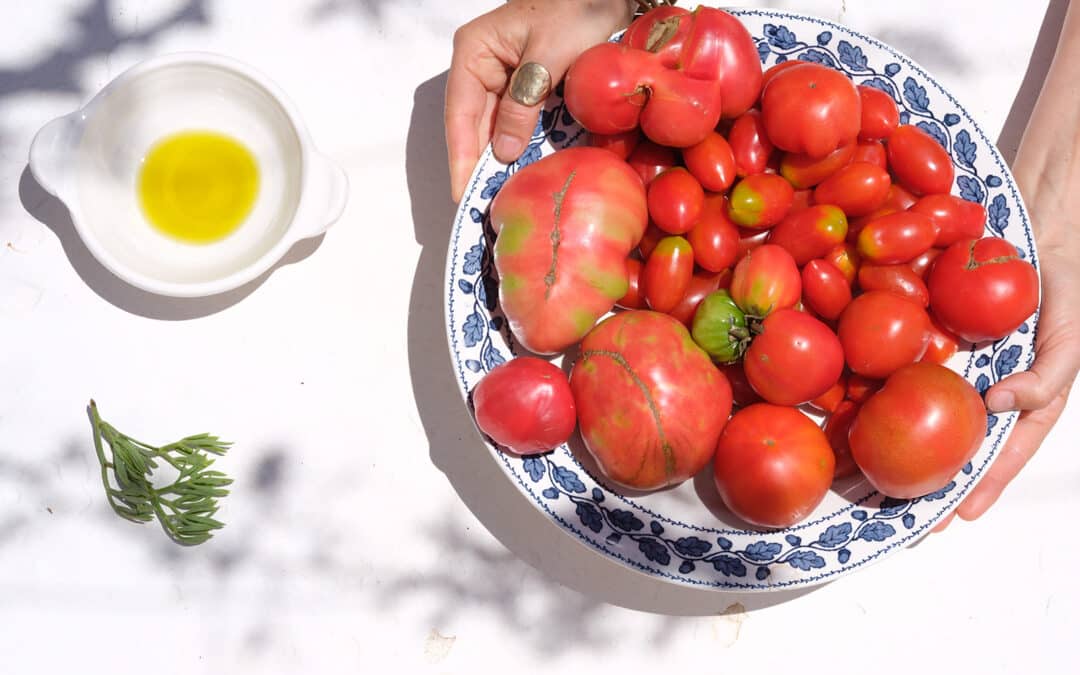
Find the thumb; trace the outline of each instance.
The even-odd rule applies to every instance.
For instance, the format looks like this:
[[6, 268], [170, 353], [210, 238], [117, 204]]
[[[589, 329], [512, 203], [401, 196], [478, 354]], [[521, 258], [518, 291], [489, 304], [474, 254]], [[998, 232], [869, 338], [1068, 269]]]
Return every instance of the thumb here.
[[[499, 103], [494, 124], [492, 147], [493, 153], [499, 162], [509, 163], [517, 159], [525, 149], [534, 132], [540, 112], [546, 102], [546, 98], [533, 105], [525, 105], [511, 98], [515, 88], [513, 76]], [[554, 90], [580, 51], [571, 46], [555, 47], [543, 49], [530, 46], [523, 53], [519, 66], [519, 70], [523, 64], [536, 63], [546, 68], [550, 75], [550, 91]]]
[[1080, 364], [1080, 352], [1075, 339], [1069, 337], [1067, 331], [1048, 337], [1038, 350], [1037, 357], [1030, 370], [1013, 374], [999, 382], [987, 392], [986, 405], [991, 412], [1000, 412], [1012, 410], [1035, 410], [1044, 408], [1068, 387], [1075, 378]]

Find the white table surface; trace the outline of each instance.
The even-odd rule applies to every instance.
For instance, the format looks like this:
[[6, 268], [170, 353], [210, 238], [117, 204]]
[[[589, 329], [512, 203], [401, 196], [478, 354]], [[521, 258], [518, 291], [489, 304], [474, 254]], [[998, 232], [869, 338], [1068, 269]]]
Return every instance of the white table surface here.
[[[809, 593], [737, 595], [670, 586], [604, 560], [559, 531], [514, 490], [484, 449], [462, 406], [449, 363], [442, 312], [444, 260], [452, 216], [441, 114], [453, 30], [497, 1], [281, 0], [2, 0], [0, 37], [0, 673], [238, 673], [475, 672], [485, 666], [549, 672], [582, 667], [639, 672], [904, 672], [1073, 673], [1080, 612], [1080, 545], [1073, 533], [1080, 504], [1079, 404], [1077, 395], [1038, 455], [988, 514]], [[187, 48], [223, 52], [261, 68], [291, 94], [318, 145], [348, 170], [353, 195], [342, 219], [320, 240], [297, 247], [273, 273], [235, 293], [208, 302], [160, 299], [121, 285], [88, 255], [59, 204], [36, 185], [25, 167], [30, 138], [41, 124], [78, 106], [123, 69], [148, 56]], [[732, 4], [780, 6], [838, 20], [892, 44], [939, 77], [1010, 156], [1045, 67], [1065, 3], [1047, 3], [782, 1]], [[115, 517], [104, 500], [84, 407], [92, 395], [108, 419], [130, 434], [162, 442], [208, 430], [237, 442], [221, 464], [237, 481], [220, 514], [228, 525], [211, 543], [188, 549], [171, 544], [156, 525], [135, 525]]]

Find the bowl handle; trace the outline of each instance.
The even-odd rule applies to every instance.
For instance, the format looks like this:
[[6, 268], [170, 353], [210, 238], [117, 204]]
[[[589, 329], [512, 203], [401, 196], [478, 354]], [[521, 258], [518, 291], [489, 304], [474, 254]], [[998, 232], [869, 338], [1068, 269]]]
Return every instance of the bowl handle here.
[[311, 184], [313, 188], [312, 198], [311, 221], [302, 234], [303, 238], [318, 236], [324, 232], [341, 217], [348, 200], [349, 182], [345, 171], [326, 156], [317, 154], [313, 163], [314, 179]]
[[32, 141], [29, 154], [29, 167], [34, 178], [42, 188], [51, 194], [62, 199], [68, 174], [68, 159], [80, 130], [80, 122], [76, 112], [50, 121], [39, 130]]

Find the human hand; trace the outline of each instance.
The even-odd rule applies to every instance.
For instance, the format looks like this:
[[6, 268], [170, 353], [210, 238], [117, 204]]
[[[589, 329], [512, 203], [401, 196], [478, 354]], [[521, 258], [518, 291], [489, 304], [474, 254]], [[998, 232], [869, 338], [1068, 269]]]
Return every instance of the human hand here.
[[534, 130], [543, 102], [528, 107], [508, 97], [508, 85], [512, 72], [522, 63], [535, 62], [545, 66], [550, 73], [553, 87], [560, 81], [575, 58], [585, 49], [606, 39], [630, 20], [635, 0], [511, 0], [506, 4], [463, 25], [455, 32], [453, 53], [446, 90], [445, 119], [452, 197], [455, 202], [460, 201], [469, 177], [483, 149], [492, 141], [494, 158], [505, 163], [513, 162], [524, 150]]

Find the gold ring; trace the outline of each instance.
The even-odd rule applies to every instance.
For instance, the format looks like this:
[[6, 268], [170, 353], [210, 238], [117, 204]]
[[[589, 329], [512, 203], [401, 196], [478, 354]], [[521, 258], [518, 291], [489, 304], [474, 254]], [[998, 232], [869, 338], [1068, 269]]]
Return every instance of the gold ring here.
[[520, 65], [514, 72], [511, 78], [509, 90], [509, 95], [511, 99], [525, 106], [532, 107], [546, 100], [551, 90], [551, 75], [545, 66], [535, 62], [527, 62]]

